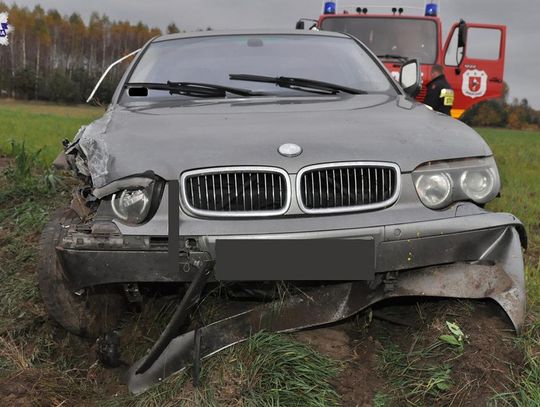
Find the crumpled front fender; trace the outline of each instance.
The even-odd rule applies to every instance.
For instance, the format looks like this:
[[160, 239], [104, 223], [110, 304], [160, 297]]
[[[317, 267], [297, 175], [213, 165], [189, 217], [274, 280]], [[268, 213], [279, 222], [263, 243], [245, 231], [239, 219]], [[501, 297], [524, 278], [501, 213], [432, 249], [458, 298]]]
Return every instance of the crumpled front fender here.
[[515, 227], [510, 226], [502, 230], [499, 236], [482, 256], [479, 260], [471, 264], [458, 263], [444, 266], [436, 266], [399, 273], [396, 289], [378, 298], [383, 299], [393, 297], [416, 296], [427, 296], [457, 298], [474, 299], [491, 298], [501, 306], [512, 322], [519, 335], [524, 322], [526, 310], [526, 297], [524, 267], [520, 239]]

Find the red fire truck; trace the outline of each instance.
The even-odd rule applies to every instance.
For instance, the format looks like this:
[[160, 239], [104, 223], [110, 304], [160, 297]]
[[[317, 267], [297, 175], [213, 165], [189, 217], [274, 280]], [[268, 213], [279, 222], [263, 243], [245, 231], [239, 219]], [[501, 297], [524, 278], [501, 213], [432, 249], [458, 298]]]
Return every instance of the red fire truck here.
[[318, 20], [301, 19], [297, 24], [297, 29], [304, 29], [306, 22], [312, 21], [311, 29], [335, 31], [347, 33], [359, 39], [379, 57], [393, 76], [397, 78], [401, 64], [408, 59], [418, 59], [422, 66], [423, 86], [417, 100], [423, 101], [427, 91], [426, 86], [431, 79], [431, 67], [435, 64], [442, 65], [447, 79], [454, 89], [455, 97], [452, 113], [453, 117], [460, 117], [466, 109], [481, 101], [501, 97], [503, 93], [503, 83], [506, 37], [506, 26], [502, 25], [470, 23], [462, 20], [453, 25], [444, 44], [442, 40], [442, 25], [438, 13], [438, 3], [429, 3], [422, 7], [380, 7], [338, 6], [336, 1], [326, 1], [324, 5], [323, 13]]

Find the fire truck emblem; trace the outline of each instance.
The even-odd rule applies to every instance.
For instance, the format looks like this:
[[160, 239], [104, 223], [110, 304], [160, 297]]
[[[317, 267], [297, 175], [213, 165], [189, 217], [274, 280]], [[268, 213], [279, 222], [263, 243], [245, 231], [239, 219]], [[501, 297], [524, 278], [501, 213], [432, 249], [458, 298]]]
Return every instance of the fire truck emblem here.
[[8, 38], [8, 34], [11, 30], [12, 28], [8, 23], [8, 13], [6, 12], [1, 12], [0, 15], [0, 45], [5, 45], [5, 46], [9, 44]]
[[484, 96], [486, 92], [487, 88], [487, 82], [488, 76], [486, 72], [474, 69], [475, 70], [468, 70], [463, 74], [462, 91], [463, 94], [471, 98], [476, 98]]

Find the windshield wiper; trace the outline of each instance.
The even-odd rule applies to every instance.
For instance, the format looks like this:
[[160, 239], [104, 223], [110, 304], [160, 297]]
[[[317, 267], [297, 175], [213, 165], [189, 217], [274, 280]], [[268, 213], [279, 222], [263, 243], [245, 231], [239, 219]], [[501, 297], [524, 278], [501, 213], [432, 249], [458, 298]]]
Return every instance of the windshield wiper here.
[[229, 74], [229, 80], [235, 80], [256, 82], [271, 83], [275, 84], [279, 87], [286, 88], [320, 94], [335, 94], [339, 92], [342, 92], [350, 94], [367, 94], [365, 91], [331, 83], [308, 79], [301, 78], [287, 77], [282, 76], [278, 77], [263, 76], [247, 74]]
[[159, 90], [168, 91], [171, 95], [174, 94], [197, 97], [226, 97], [227, 93], [243, 96], [261, 96], [264, 94], [244, 89], [213, 84], [189, 82], [174, 82], [168, 81], [165, 83], [133, 82], [124, 84], [126, 88], [143, 88], [153, 90]]
[[409, 58], [400, 55], [394, 54], [385, 54], [381, 55], [377, 55], [377, 57], [380, 59], [396, 59], [405, 62], [409, 60]]

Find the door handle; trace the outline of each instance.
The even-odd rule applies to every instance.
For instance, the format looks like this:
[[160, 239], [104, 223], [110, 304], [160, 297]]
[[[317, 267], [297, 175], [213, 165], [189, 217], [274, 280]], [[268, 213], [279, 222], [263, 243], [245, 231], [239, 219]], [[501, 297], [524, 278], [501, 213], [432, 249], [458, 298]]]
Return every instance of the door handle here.
[[494, 78], [490, 78], [489, 81], [491, 82], [498, 83], [502, 83], [503, 81], [503, 80], [497, 77], [492, 77]]

